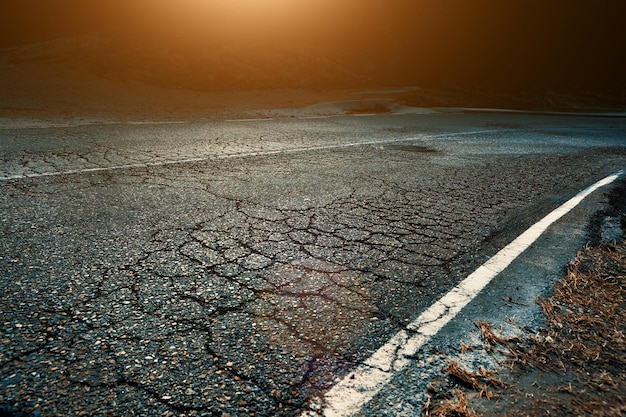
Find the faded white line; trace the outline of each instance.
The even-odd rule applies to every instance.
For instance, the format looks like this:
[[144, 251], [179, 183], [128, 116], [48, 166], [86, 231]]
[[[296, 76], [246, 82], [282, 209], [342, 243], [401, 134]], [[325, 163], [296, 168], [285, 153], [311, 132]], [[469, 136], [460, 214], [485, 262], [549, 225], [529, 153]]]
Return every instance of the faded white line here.
[[432, 139], [439, 137], [448, 137], [472, 135], [490, 132], [490, 130], [463, 132], [453, 134], [444, 134], [418, 137], [384, 140], [345, 143], [345, 144], [326, 145], [262, 151], [256, 151], [217, 155], [205, 156], [175, 160], [170, 160], [96, 167], [48, 172], [15, 174], [15, 175], [0, 176], [0, 181], [7, 181], [31, 178], [48, 177], [86, 173], [91, 173], [138, 168], [143, 168], [202, 162], [213, 160], [217, 160], [248, 157], [278, 155], [314, 151], [319, 151], [373, 145], [381, 145], [393, 143], [409, 142], [417, 140]]
[[[322, 415], [326, 417], [349, 416], [356, 414], [366, 404], [387, 384], [396, 373], [406, 368], [417, 351], [435, 335], [451, 320], [496, 276], [533, 243], [551, 225], [575, 207], [594, 191], [613, 182], [622, 175], [622, 170], [597, 182], [579, 193], [536, 223], [501, 250], [425, 311], [404, 330], [399, 331], [383, 346], [354, 370], [347, 375], [318, 401], [324, 406], [321, 410], [304, 412], [301, 416], [315, 416]], [[311, 409], [319, 409], [313, 403]]]
[[252, 118], [232, 119], [226, 119], [225, 122], [250, 122], [263, 121], [267, 121], [274, 120], [274, 118], [272, 117], [266, 117], [264, 118]]

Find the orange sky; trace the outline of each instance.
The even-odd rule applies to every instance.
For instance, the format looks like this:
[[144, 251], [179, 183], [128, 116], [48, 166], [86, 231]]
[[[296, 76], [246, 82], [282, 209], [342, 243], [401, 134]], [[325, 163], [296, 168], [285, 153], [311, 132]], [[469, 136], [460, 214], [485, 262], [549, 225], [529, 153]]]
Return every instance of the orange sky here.
[[625, 28], [626, 4], [623, 0], [506, 0], [157, 0], [1, 0], [3, 12], [0, 16], [0, 47], [69, 35], [116, 30], [131, 40], [142, 39], [179, 49], [189, 56], [226, 45], [243, 59], [265, 52], [272, 57], [282, 48], [303, 51], [314, 57], [339, 60], [353, 71], [371, 71], [374, 78], [403, 81], [449, 81], [454, 83], [547, 84], [565, 82], [575, 86], [583, 78], [590, 82], [596, 79], [624, 82], [623, 46], [626, 42]]

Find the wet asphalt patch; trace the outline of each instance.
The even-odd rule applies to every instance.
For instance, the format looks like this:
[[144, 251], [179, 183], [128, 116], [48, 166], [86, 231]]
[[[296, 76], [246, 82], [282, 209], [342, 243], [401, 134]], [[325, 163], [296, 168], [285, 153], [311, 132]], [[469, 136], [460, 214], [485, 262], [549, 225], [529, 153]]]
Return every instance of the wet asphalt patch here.
[[405, 145], [401, 144], [395, 144], [393, 145], [386, 145], [383, 147], [385, 150], [400, 151], [416, 153], [435, 153], [439, 151], [429, 147], [416, 145], [406, 144]]

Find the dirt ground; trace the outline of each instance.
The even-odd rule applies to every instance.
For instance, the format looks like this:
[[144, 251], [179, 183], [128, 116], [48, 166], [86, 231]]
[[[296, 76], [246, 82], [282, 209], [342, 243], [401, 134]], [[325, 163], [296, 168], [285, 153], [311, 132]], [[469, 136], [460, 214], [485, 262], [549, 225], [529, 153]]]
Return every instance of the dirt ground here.
[[[132, 58], [134, 52], [130, 49], [116, 52], [99, 44], [102, 50], [94, 51], [89, 38], [69, 38], [12, 48], [0, 49], [0, 122], [22, 119], [49, 121], [93, 122], [106, 121], [169, 121], [235, 118], [266, 117], [270, 109], [299, 109], [319, 103], [340, 102], [370, 102], [364, 107], [330, 109], [334, 113], [389, 112], [389, 106], [430, 107], [479, 107], [536, 110], [562, 110], [625, 111], [626, 98], [601, 92], [583, 93], [532, 92], [509, 94], [463, 88], [435, 88], [374, 86], [366, 83], [358, 86], [347, 81], [356, 78], [355, 74], [344, 74], [325, 67], [323, 76], [333, 78], [332, 86], [315, 85], [310, 79], [300, 88], [282, 89], [278, 88], [254, 89], [254, 86], [221, 88], [185, 88], [183, 70], [177, 79], [175, 71], [166, 83], [153, 81], [156, 74], [165, 70], [160, 66], [175, 65], [168, 61], [155, 59], [139, 66]], [[93, 64], [94, 55], [98, 57], [98, 65]]]
[[[548, 298], [537, 300], [546, 315], [547, 326], [538, 333], [504, 337], [490, 323], [476, 322], [483, 335], [486, 350], [505, 358], [499, 371], [481, 369], [473, 373], [454, 361], [450, 363], [443, 376], [436, 378], [429, 387], [429, 401], [423, 412], [424, 416], [452, 417], [493, 416], [626, 416], [626, 240], [618, 244], [603, 244], [597, 247], [584, 248], [570, 264], [567, 275], [554, 286], [554, 294]], [[475, 349], [471, 345], [461, 349]]]
[[34, 64], [14, 65], [4, 63], [0, 68], [0, 117], [7, 119], [36, 119], [45, 120], [98, 119], [118, 121], [140, 120], [161, 121], [171, 121], [242, 117], [258, 110], [288, 107], [302, 107], [320, 102], [350, 99], [356, 93], [352, 90], [328, 92], [324, 91], [297, 91], [291, 90], [269, 91], [200, 91], [180, 90], [150, 85], [136, 80], [120, 80], [103, 78], [78, 68], [68, 68], [55, 64], [44, 66]]
[[[266, 109], [299, 108], [322, 102], [350, 100], [364, 97], [357, 89], [304, 89], [244, 90], [230, 89], [194, 90], [181, 88], [175, 85], [164, 86], [148, 82], [141, 75], [125, 74], [108, 74], [95, 71], [75, 50], [73, 44], [68, 45], [61, 40], [0, 50], [0, 120], [27, 119], [49, 121], [172, 121], [263, 116], [254, 113]], [[146, 74], [156, 69], [146, 68]]]

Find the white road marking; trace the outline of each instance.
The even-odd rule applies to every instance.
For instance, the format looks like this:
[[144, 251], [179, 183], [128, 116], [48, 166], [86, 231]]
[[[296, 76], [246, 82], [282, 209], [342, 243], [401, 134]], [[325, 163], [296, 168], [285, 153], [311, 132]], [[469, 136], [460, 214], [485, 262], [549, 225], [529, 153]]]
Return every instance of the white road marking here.
[[174, 124], [188, 124], [189, 122], [190, 121], [183, 120], [179, 120], [177, 121], [138, 121], [120, 122], [119, 124], [140, 125], [155, 125]]
[[425, 311], [404, 330], [399, 331], [389, 341], [327, 392], [321, 402], [324, 406], [321, 411], [306, 411], [301, 416], [314, 416], [321, 415], [328, 417], [355, 415], [366, 404], [387, 384], [395, 374], [408, 366], [413, 355], [451, 320], [496, 276], [501, 272], [536, 240], [552, 224], [566, 214], [597, 189], [610, 184], [623, 174], [622, 170], [597, 182], [579, 193], [533, 225], [501, 250]]
[[144, 168], [202, 162], [213, 160], [218, 160], [248, 157], [288, 154], [311, 151], [319, 151], [373, 145], [380, 145], [405, 142], [442, 137], [448, 137], [472, 135], [493, 132], [489, 130], [475, 131], [463, 132], [452, 134], [444, 134], [407, 138], [358, 142], [352, 142], [341, 144], [300, 147], [288, 149], [281, 149], [261, 151], [255, 151], [218, 155], [150, 162], [125, 164], [108, 166], [45, 172], [38, 173], [34, 172], [3, 176], [0, 172], [0, 181], [7, 181], [31, 178], [48, 177], [119, 170], [137, 168]]
[[263, 118], [251, 118], [231, 119], [226, 119], [225, 122], [248, 122], [267, 121], [274, 120], [274, 118], [272, 117], [267, 117]]

